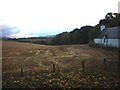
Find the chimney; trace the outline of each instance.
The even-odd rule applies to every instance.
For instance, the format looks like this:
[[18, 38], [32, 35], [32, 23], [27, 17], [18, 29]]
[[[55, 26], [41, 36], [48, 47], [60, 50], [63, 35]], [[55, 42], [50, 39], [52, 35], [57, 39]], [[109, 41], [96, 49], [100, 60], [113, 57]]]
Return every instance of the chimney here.
[[100, 31], [103, 31], [105, 29], [105, 25], [102, 24], [100, 27]]

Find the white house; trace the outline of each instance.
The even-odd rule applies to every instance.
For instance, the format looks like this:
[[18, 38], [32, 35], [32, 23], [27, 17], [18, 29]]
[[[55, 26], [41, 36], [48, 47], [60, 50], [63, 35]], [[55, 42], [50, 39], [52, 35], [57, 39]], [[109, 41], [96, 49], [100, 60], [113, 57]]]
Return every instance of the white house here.
[[101, 31], [100, 35], [96, 38], [94, 40], [95, 44], [97, 44], [105, 46], [119, 47], [120, 47], [120, 26], [115, 27], [105, 28], [104, 24], [103, 26], [102, 24], [100, 30]]

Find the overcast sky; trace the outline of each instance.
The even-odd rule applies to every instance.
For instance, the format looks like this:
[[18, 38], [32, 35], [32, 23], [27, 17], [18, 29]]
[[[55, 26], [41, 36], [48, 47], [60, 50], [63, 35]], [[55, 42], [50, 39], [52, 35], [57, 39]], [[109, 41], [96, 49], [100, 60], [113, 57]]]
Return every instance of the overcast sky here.
[[113, 12], [114, 13], [118, 12], [118, 1], [120, 0], [0, 0], [0, 32], [2, 31], [4, 35], [4, 36], [19, 37], [38, 36], [53, 35], [66, 31], [71, 31], [75, 28], [80, 28], [81, 26], [90, 25], [94, 26], [97, 24], [98, 24], [100, 19], [104, 19], [105, 15], [109, 12]]

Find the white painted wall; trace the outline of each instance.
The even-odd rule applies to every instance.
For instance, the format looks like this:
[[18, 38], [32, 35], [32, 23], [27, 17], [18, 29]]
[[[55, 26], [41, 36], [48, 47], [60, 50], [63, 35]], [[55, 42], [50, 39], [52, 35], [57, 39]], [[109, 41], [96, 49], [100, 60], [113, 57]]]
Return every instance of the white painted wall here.
[[108, 39], [108, 45], [113, 46], [120, 47], [120, 39]]
[[94, 42], [97, 44], [102, 44], [102, 39], [96, 39], [98, 38], [94, 39]]
[[107, 43], [108, 46], [119, 47], [120, 47], [120, 39], [107, 39], [106, 41], [106, 38], [104, 43], [104, 39], [96, 39], [98, 38], [94, 39], [95, 43], [98, 44], [106, 45]]

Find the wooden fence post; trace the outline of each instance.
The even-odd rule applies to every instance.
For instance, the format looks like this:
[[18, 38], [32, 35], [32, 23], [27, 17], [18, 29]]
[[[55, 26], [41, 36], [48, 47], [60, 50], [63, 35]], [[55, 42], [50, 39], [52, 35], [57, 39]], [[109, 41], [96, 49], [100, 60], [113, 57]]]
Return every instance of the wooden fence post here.
[[106, 61], [107, 61], [105, 57], [103, 60], [103, 69], [107, 70], [106, 69]]
[[21, 68], [21, 75], [23, 78], [23, 68]]
[[55, 72], [55, 64], [53, 64], [53, 72]]
[[104, 58], [104, 63], [106, 63], [106, 58]]

